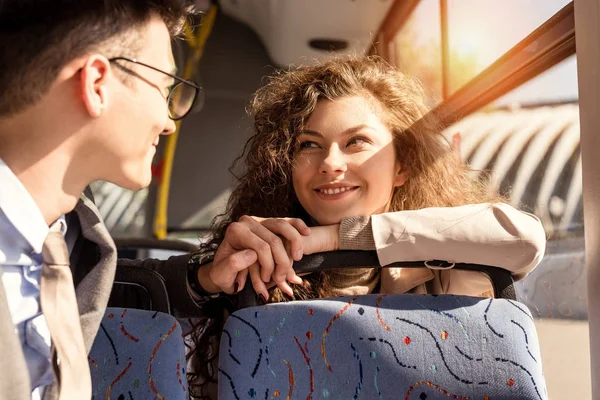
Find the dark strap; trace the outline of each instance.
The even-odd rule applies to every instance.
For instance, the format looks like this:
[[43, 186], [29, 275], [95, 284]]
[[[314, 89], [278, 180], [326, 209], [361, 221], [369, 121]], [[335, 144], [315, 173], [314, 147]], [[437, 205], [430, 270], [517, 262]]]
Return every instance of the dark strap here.
[[126, 238], [116, 238], [114, 239], [116, 247], [120, 250], [125, 249], [143, 249], [166, 250], [170, 251], [193, 252], [198, 251], [198, 246], [182, 240], [170, 239], [139, 238], [134, 237]]
[[[115, 283], [118, 284], [137, 285], [141, 287], [147, 292], [150, 299], [149, 309], [152, 311], [157, 311], [171, 314], [171, 309], [167, 291], [164, 280], [160, 274], [150, 269], [137, 266], [127, 266], [119, 265], [116, 270]], [[115, 304], [110, 305], [115, 307]]]
[[[117, 266], [114, 287], [108, 304], [113, 307], [135, 307], [168, 313], [172, 311], [165, 279], [159, 272], [147, 267], [142, 262], [138, 265], [125, 265], [121, 262]], [[120, 252], [124, 249], [155, 249], [189, 253], [197, 250], [197, 246], [181, 240], [162, 240], [151, 238], [115, 238], [115, 243]], [[187, 257], [185, 261], [187, 266]], [[176, 296], [179, 294], [170, 294]]]
[[[507, 299], [516, 300], [516, 293], [514, 287], [514, 282], [510, 271], [501, 268], [483, 265], [463, 263], [450, 263], [440, 260], [394, 262], [381, 268], [376, 251], [343, 250], [339, 251], [327, 252], [304, 256], [300, 261], [294, 262], [294, 268], [297, 273], [304, 273], [336, 269], [357, 268], [367, 268], [371, 267], [376, 269], [393, 267], [412, 268], [426, 268], [442, 270], [455, 269], [481, 272], [486, 274], [492, 283], [495, 297]], [[238, 309], [257, 305], [257, 299], [249, 278], [242, 292], [238, 295], [237, 304]]]
[[377, 253], [372, 251], [345, 250], [341, 251], [327, 252], [304, 256], [302, 260], [294, 263], [294, 268], [297, 273], [313, 272], [321, 270], [339, 269], [346, 268], [365, 268], [372, 267], [377, 269], [382, 268], [398, 267], [407, 268], [427, 268], [443, 270], [454, 269], [484, 272], [490, 279], [494, 289], [495, 298], [506, 298], [516, 300], [515, 292], [513, 286], [514, 282], [510, 271], [501, 268], [483, 265], [463, 263], [452, 264], [441, 260], [417, 261], [410, 261], [396, 262], [380, 267]]

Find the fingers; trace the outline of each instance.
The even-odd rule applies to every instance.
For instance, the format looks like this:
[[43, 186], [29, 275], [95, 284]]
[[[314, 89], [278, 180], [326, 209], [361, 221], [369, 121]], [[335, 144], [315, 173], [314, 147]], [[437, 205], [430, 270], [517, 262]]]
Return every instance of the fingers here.
[[292, 289], [286, 281], [284, 279], [284, 281], [276, 283], [277, 287], [279, 287], [281, 291], [290, 297], [293, 297], [293, 291]]
[[311, 231], [301, 219], [293, 218], [263, 218], [243, 216], [238, 221], [231, 224], [227, 229], [224, 241], [234, 249], [251, 249], [256, 252], [260, 266], [259, 273], [260, 279], [265, 283], [272, 280], [278, 283], [284, 282], [287, 278], [290, 282], [300, 282], [293, 269], [293, 261], [302, 259], [304, 237], [310, 235]]
[[261, 267], [256, 263], [249, 267], [249, 273], [252, 284], [256, 293], [263, 296], [265, 302], [268, 300], [269, 296], [267, 288], [260, 275], [260, 271]]
[[[262, 296], [265, 302], [269, 299], [269, 295], [268, 291], [267, 286], [263, 281], [260, 275], [260, 266], [257, 262], [248, 268], [249, 273], [252, 284], [256, 293]], [[277, 287], [290, 297], [293, 297], [293, 290], [285, 280], [284, 281], [276, 283]], [[295, 277], [299, 279], [300, 283], [302, 282], [301, 278]]]
[[[286, 284], [279, 285], [287, 280], [297, 284], [300, 280], [296, 275], [293, 269], [293, 260], [299, 261], [303, 255], [303, 242], [304, 244], [303, 234], [310, 235], [310, 230], [302, 220], [294, 218], [288, 219], [267, 219], [262, 221], [261, 224], [270, 231], [285, 239], [285, 254], [277, 254], [275, 264], [275, 269], [271, 275], [273, 280], [286, 293], [291, 295], [291, 288]], [[264, 280], [266, 274], [264, 269], [261, 274]], [[277, 252], [281, 251], [278, 247]]]
[[[275, 267], [276, 260], [281, 258], [281, 252], [285, 252], [281, 239], [257, 222], [248, 217], [242, 217], [239, 222], [235, 222], [229, 225], [227, 229], [225, 239], [233, 248], [240, 249], [253, 249], [256, 253], [260, 264], [264, 273], [265, 281], [268, 281]], [[281, 250], [277, 251], [277, 246], [281, 246]]]
[[302, 284], [302, 278], [298, 276], [293, 268], [291, 268], [288, 272], [286, 279], [287, 281], [296, 284]]
[[[291, 242], [293, 241], [300, 252], [299, 255], [301, 259], [302, 243], [301, 236], [296, 229], [283, 219], [268, 219], [260, 223], [253, 218], [248, 216], [242, 216], [238, 222], [245, 225], [255, 237], [256, 245], [261, 247], [257, 251], [261, 268], [260, 274], [263, 282], [269, 282], [272, 276], [277, 281], [284, 279], [293, 262], [285, 248], [282, 240], [280, 236]], [[262, 239], [263, 243], [258, 244], [258, 238]], [[293, 247], [292, 251], [297, 251]]]
[[298, 219], [293, 219], [295, 224], [299, 226], [294, 226], [291, 222], [283, 219], [270, 219], [262, 222], [262, 225], [274, 233], [284, 238], [291, 246], [290, 253], [293, 259], [297, 261], [301, 259], [303, 255], [303, 236], [300, 231], [302, 229], [305, 233], [307, 229], [310, 235], [310, 230], [304, 223], [304, 222]]
[[286, 221], [295, 228], [302, 235], [306, 236], [310, 235], [311, 231], [304, 221], [298, 218], [284, 218], [285, 222]]
[[238, 273], [234, 283], [234, 294], [239, 293], [245, 286], [249, 270], [250, 269], [246, 268], [239, 272]]
[[243, 279], [243, 283], [238, 273], [242, 272], [252, 265], [256, 263], [258, 257], [255, 251], [251, 250], [242, 250], [234, 253], [220, 260], [213, 261], [209, 274], [209, 277], [213, 284], [219, 287], [224, 292], [230, 294], [235, 293], [235, 283], [239, 283], [237, 289], [243, 288], [243, 284], [245, 283], [245, 275], [242, 275]]
[[[293, 267], [293, 262], [285, 273], [285, 277], [282, 277], [281, 281], [285, 282], [286, 280], [289, 282], [297, 284], [301, 284], [303, 280], [299, 277], [298, 277]], [[286, 242], [286, 250], [290, 255], [291, 253], [291, 246], [290, 242]]]

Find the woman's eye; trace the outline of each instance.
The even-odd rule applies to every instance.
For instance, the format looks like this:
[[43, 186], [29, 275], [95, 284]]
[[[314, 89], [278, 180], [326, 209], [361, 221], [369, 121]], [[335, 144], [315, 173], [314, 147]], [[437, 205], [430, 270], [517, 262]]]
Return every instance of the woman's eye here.
[[366, 138], [360, 137], [355, 137], [353, 138], [352, 138], [348, 141], [347, 146], [351, 146], [356, 145], [361, 146], [369, 143], [369, 142]]
[[316, 142], [308, 141], [303, 141], [299, 143], [298, 148], [301, 149], [318, 148], [319, 146]]

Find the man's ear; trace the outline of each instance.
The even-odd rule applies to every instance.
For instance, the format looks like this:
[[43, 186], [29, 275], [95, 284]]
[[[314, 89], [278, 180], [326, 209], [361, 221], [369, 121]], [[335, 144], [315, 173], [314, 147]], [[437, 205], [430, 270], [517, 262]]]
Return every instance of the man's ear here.
[[394, 179], [394, 187], [399, 187], [403, 185], [404, 185], [408, 178], [408, 172], [402, 170], [401, 166], [398, 165], [395, 178]]
[[108, 97], [108, 90], [109, 76], [111, 73], [111, 68], [110, 63], [106, 57], [99, 55], [93, 55], [87, 59], [80, 72], [80, 85], [79, 89], [82, 99], [87, 111], [91, 117], [95, 118], [100, 116], [107, 105]]

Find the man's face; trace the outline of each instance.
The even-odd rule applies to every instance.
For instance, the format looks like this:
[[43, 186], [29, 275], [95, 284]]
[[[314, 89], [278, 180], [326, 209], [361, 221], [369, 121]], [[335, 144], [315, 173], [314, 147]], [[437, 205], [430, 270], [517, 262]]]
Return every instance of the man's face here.
[[[173, 81], [166, 75], [138, 64], [127, 62], [111, 63], [112, 76], [108, 85], [112, 94], [100, 118], [97, 139], [103, 163], [100, 179], [106, 180], [128, 189], [135, 190], [148, 186], [151, 180], [151, 163], [158, 144], [160, 135], [169, 134], [175, 131], [175, 123], [169, 118], [166, 98]], [[154, 16], [147, 24], [141, 35], [143, 46], [136, 59], [141, 62], [170, 73], [174, 72], [175, 66], [172, 53], [170, 36], [167, 27], [159, 17]], [[123, 74], [129, 77], [125, 83], [122, 79]]]

